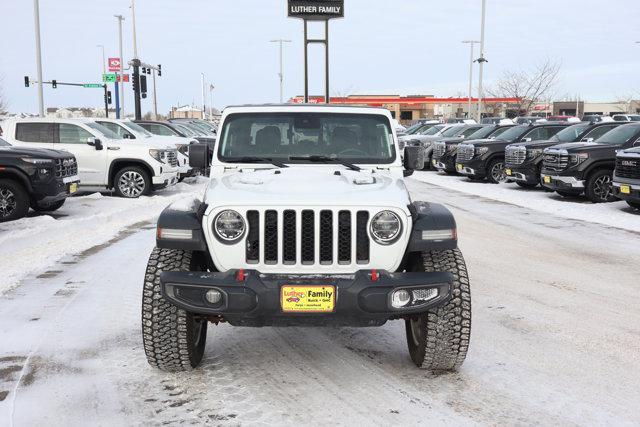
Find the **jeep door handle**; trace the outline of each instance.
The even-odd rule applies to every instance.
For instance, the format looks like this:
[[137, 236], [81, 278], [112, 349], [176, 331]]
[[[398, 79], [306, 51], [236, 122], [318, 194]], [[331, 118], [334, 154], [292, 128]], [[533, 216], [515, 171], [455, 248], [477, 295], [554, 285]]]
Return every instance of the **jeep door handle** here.
[[111, 150], [113, 151], [120, 150], [120, 147], [107, 147], [107, 150]]

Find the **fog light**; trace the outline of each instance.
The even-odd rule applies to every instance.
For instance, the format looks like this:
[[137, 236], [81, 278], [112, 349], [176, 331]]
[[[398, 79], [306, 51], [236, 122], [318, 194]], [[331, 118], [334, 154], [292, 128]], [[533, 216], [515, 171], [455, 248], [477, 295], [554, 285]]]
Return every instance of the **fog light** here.
[[422, 289], [412, 290], [413, 301], [413, 305], [419, 305], [429, 301], [437, 297], [438, 293], [438, 288], [432, 288], [430, 289]]
[[222, 299], [222, 295], [220, 291], [216, 290], [208, 290], [205, 295], [205, 299], [211, 304], [218, 304]]
[[397, 308], [401, 308], [408, 305], [411, 299], [410, 293], [406, 290], [398, 290], [393, 292], [391, 302], [392, 307]]

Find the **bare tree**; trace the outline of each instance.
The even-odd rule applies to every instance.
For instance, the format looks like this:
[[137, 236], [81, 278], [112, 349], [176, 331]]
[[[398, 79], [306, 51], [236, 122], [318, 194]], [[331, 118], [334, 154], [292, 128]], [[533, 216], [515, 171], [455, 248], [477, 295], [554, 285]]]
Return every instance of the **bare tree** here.
[[548, 98], [557, 82], [560, 69], [560, 63], [551, 60], [547, 58], [539, 63], [532, 71], [519, 70], [515, 71], [511, 70], [505, 71], [494, 87], [487, 90], [488, 94], [495, 97], [513, 98], [517, 98], [519, 101], [512, 105], [522, 113], [527, 114], [533, 109], [535, 104]]

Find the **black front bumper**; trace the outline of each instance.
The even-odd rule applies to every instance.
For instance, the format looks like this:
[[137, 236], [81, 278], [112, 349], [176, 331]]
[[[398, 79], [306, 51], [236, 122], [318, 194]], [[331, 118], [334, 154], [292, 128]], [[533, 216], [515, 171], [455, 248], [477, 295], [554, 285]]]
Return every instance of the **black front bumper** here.
[[505, 173], [508, 179], [512, 179], [516, 181], [523, 182], [530, 184], [536, 184], [540, 183], [540, 172], [539, 165], [532, 161], [517, 165], [505, 163]]
[[634, 179], [623, 178], [619, 177], [614, 174], [612, 187], [614, 193], [616, 197], [623, 200], [638, 203], [640, 203], [640, 180]]
[[433, 157], [432, 163], [433, 167], [441, 171], [452, 172], [456, 171], [455, 165], [456, 161], [456, 154], [447, 152], [443, 156], [439, 158]]
[[[400, 318], [413, 314], [425, 312], [429, 309], [446, 303], [451, 297], [452, 274], [447, 272], [426, 273], [422, 272], [400, 273], [377, 272], [372, 278], [372, 270], [360, 271], [350, 275], [287, 275], [265, 274], [252, 270], [220, 273], [183, 272], [163, 272], [160, 279], [163, 296], [174, 305], [192, 313], [210, 316], [219, 316], [233, 326], [296, 326], [300, 325], [317, 326], [333, 325], [338, 326], [381, 326], [388, 320]], [[298, 313], [284, 312], [281, 304], [281, 287], [292, 286], [335, 286], [335, 306], [333, 312], [315, 313]], [[415, 307], [395, 308], [391, 307], [391, 293], [399, 289], [413, 290], [433, 288], [438, 290], [437, 296], [425, 303]], [[214, 289], [222, 292], [222, 300], [213, 306], [205, 298], [206, 291]]]
[[72, 185], [75, 184], [76, 192], [79, 181], [67, 182], [63, 182], [60, 178], [46, 183], [39, 183], [37, 182], [32, 184], [33, 188], [32, 200], [39, 205], [45, 206], [52, 203], [65, 199], [73, 194], [70, 190]]
[[[456, 172], [457, 172], [463, 175], [472, 176], [479, 178], [483, 178], [486, 177], [487, 172], [486, 170], [488, 157], [482, 156], [475, 157], [468, 161], [462, 162], [456, 161]], [[461, 164], [462, 168], [459, 167]]]

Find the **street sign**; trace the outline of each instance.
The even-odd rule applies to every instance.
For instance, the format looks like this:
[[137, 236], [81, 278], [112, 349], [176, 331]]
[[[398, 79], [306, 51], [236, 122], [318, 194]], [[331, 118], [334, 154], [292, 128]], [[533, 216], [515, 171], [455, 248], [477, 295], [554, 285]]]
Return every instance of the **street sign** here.
[[103, 76], [102, 80], [107, 83], [116, 82], [117, 78], [115, 73], [112, 73], [108, 74], [103, 74]]
[[83, 84], [83, 87], [86, 88], [102, 88], [105, 86], [102, 84]]
[[108, 61], [108, 70], [111, 71], [120, 71], [121, 69], [121, 65], [120, 58], [109, 58]]
[[[130, 75], [128, 74], [123, 74], [122, 76], [122, 80], [124, 83], [128, 83], [129, 81]], [[117, 81], [120, 82], [120, 74], [118, 74], [117, 77]]]
[[344, 17], [344, 0], [288, 0], [288, 17], [293, 18], [301, 18], [307, 20], [326, 20]]

